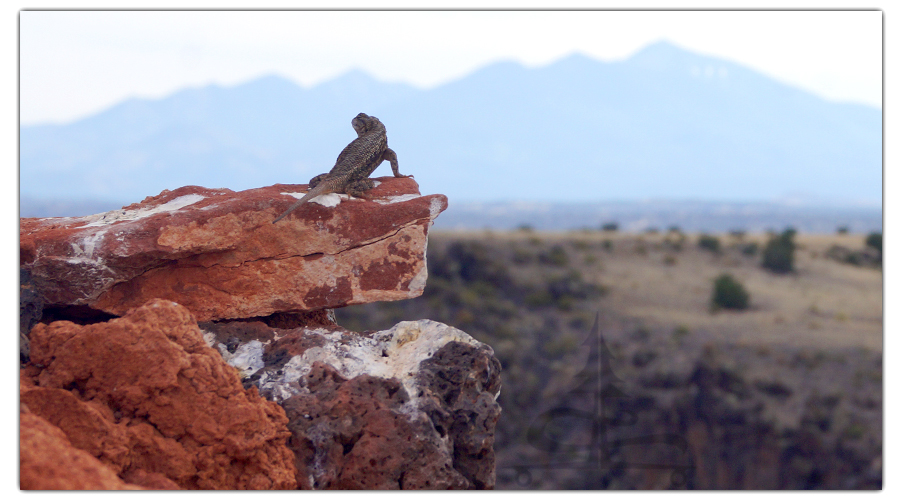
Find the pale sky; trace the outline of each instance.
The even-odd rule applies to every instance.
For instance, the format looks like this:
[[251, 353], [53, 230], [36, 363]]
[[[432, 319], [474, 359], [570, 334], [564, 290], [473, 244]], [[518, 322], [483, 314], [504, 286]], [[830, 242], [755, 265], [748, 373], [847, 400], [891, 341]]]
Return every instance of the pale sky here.
[[689, 50], [732, 60], [829, 99], [882, 106], [882, 12], [876, 11], [420, 11], [283, 11], [20, 11], [19, 16], [20, 124], [69, 122], [93, 114], [129, 97], [159, 98], [183, 88], [210, 84], [235, 85], [266, 74], [280, 74], [308, 88], [356, 67], [383, 81], [406, 82], [425, 89], [459, 78], [493, 61], [514, 59], [528, 66], [541, 66], [576, 51], [604, 61], [626, 58], [649, 43], [664, 39]]

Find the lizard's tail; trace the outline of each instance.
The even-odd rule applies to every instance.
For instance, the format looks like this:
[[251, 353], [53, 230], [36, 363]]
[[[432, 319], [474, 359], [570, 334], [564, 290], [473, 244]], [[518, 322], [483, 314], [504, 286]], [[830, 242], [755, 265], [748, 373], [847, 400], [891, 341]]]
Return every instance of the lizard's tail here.
[[300, 199], [296, 202], [283, 213], [273, 220], [273, 225], [288, 215], [297, 208], [311, 199], [317, 196], [326, 192], [327, 186], [321, 185], [309, 191]]

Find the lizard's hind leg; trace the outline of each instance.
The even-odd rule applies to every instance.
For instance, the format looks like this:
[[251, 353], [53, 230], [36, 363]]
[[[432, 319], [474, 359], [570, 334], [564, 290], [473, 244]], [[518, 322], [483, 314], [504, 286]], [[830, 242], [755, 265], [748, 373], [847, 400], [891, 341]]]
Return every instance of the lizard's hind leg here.
[[368, 198], [364, 193], [372, 188], [376, 185], [372, 179], [363, 179], [348, 183], [343, 192], [354, 197], [364, 198]]
[[309, 182], [309, 189], [313, 188], [326, 178], [328, 175], [328, 173], [323, 173], [312, 178]]

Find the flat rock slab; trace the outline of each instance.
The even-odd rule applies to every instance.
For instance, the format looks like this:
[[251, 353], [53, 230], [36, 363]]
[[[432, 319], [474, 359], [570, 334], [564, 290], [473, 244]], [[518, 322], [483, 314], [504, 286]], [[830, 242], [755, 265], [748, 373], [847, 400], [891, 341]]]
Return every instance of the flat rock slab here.
[[84, 305], [118, 316], [157, 297], [185, 305], [199, 321], [266, 316], [277, 312], [308, 311], [377, 301], [409, 299], [422, 294], [427, 276], [425, 257], [428, 231], [435, 217], [448, 206], [444, 194], [421, 196], [414, 179], [382, 177], [364, 199], [334, 194], [321, 196], [304, 205], [275, 225], [271, 222], [306, 192], [307, 185], [277, 185], [243, 191], [187, 186], [152, 197], [118, 210], [84, 217], [20, 219], [20, 265], [30, 271], [46, 305]]

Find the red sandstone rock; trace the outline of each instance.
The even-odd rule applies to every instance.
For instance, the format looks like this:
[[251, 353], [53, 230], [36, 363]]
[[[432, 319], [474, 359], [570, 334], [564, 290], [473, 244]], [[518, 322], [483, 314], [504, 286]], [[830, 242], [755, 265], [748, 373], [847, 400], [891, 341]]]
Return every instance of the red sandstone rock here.
[[89, 453], [73, 446], [70, 442], [65, 433], [39, 416], [25, 410], [20, 415], [20, 488], [27, 490], [108, 490], [141, 489], [138, 487], [127, 484], [113, 471]]
[[428, 228], [435, 217], [448, 206], [445, 195], [420, 196], [414, 179], [384, 177], [366, 200], [337, 195], [316, 198], [326, 204], [343, 200], [336, 207], [309, 202], [276, 225], [271, 221], [297, 199], [306, 186], [278, 185], [239, 192], [190, 186], [168, 191], [117, 211], [77, 218], [20, 219], [20, 265], [29, 270], [47, 305], [85, 305], [119, 316], [153, 298], [163, 298], [186, 306], [198, 320], [267, 316], [277, 312], [315, 310], [376, 301], [412, 298], [422, 294], [427, 274], [424, 257]]
[[133, 485], [152, 490], [180, 490], [181, 488], [175, 483], [163, 475], [158, 473], [148, 472], [142, 469], [132, 469], [122, 477], [124, 480]]
[[[256, 389], [244, 390], [235, 370], [226, 364], [216, 351], [207, 346], [190, 312], [176, 303], [156, 299], [118, 319], [82, 327], [66, 321], [38, 325], [31, 331], [31, 365], [22, 371], [21, 402], [33, 412], [59, 428], [73, 445], [103, 463], [111, 472], [146, 487], [169, 488], [174, 485], [187, 489], [290, 489], [296, 487], [294, 456], [285, 444], [290, 434], [283, 408], [258, 396]], [[67, 487], [34, 480], [30, 487], [41, 488]]]

